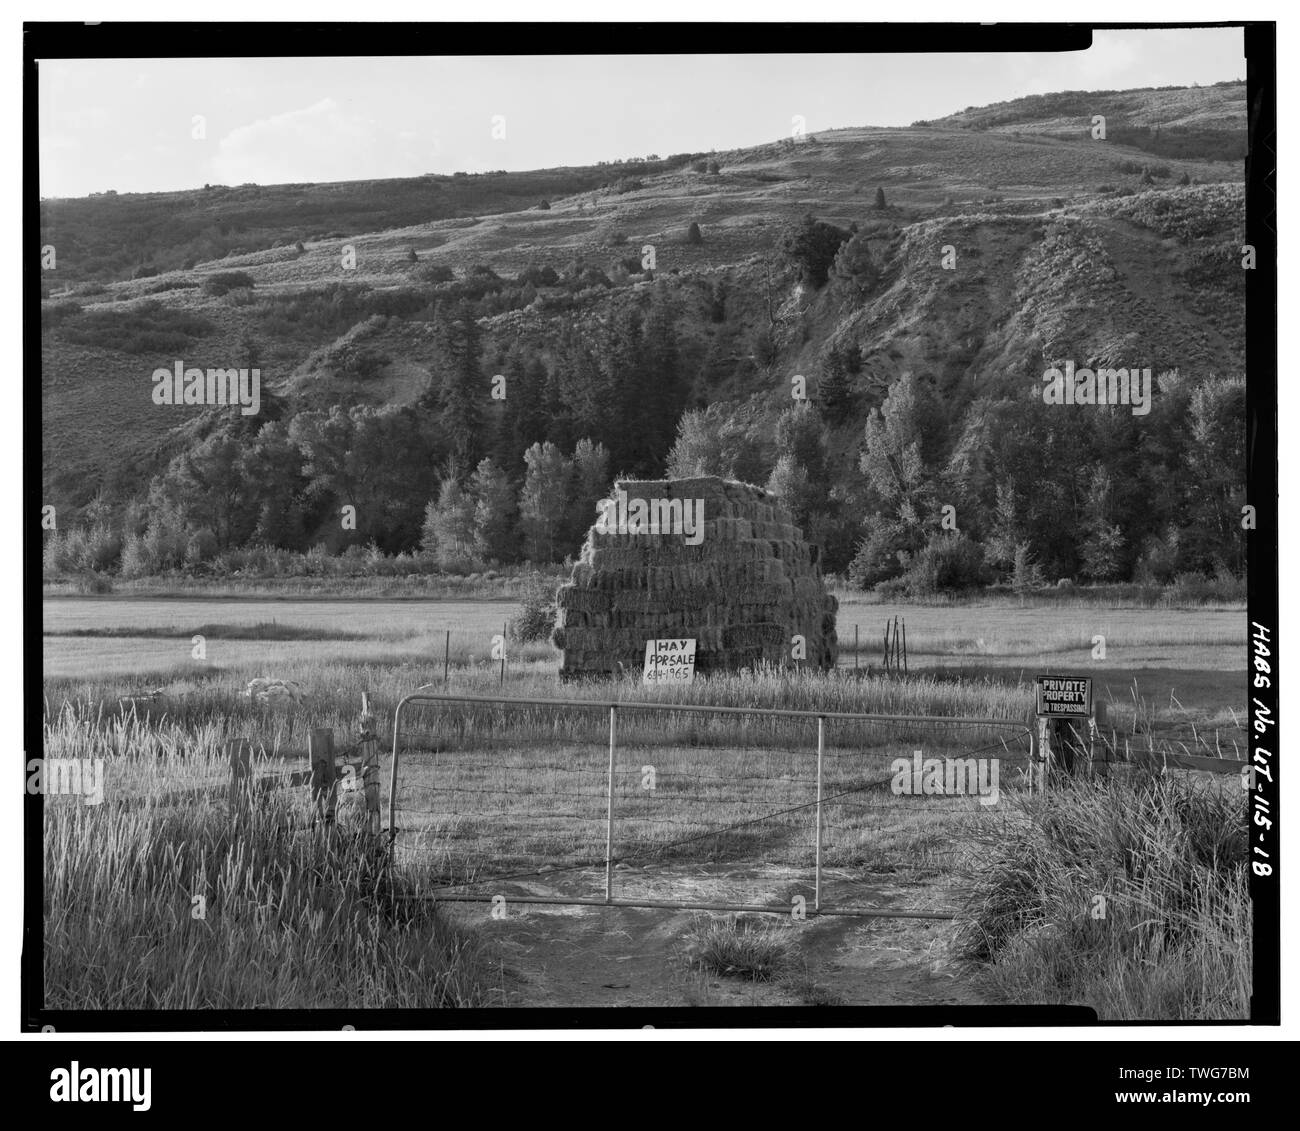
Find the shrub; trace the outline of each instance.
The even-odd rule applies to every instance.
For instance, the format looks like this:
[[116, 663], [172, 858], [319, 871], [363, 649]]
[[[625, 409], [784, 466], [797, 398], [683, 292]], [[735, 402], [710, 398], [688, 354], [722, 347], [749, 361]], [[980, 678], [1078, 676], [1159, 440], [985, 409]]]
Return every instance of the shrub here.
[[698, 223], [693, 221], [690, 225], [688, 229], [686, 238], [688, 243], [696, 245], [704, 243], [700, 228]]
[[982, 547], [960, 534], [940, 534], [932, 537], [926, 545], [911, 557], [903, 580], [910, 595], [923, 596], [946, 592], [958, 592], [981, 587], [989, 582], [989, 573], [985, 563]]
[[1045, 584], [1042, 568], [1032, 555], [1030, 544], [1026, 542], [1016, 543], [1014, 551], [1011, 584], [1013, 592], [1019, 597]]
[[437, 284], [453, 282], [455, 278], [454, 272], [449, 266], [441, 264], [435, 264], [424, 267], [420, 270], [417, 277], [422, 281], [433, 284]]
[[828, 273], [842, 244], [850, 238], [848, 232], [835, 226], [815, 219], [809, 214], [801, 220], [787, 228], [781, 239], [780, 248], [785, 257], [799, 269], [803, 280], [815, 287], [820, 287], [827, 281]]
[[148, 547], [143, 536], [132, 533], [126, 536], [121, 557], [121, 576], [128, 579], [149, 576], [155, 572]]
[[549, 639], [555, 627], [556, 613], [556, 585], [537, 571], [530, 571], [525, 578], [521, 595], [521, 609], [519, 614], [508, 622], [507, 634], [510, 639], [520, 643], [525, 643]]
[[87, 571], [73, 579], [73, 587], [76, 592], [87, 595], [102, 595], [113, 592], [112, 580], [104, 574], [92, 571]]
[[517, 277], [516, 282], [525, 285], [530, 284], [534, 286], [555, 286], [561, 281], [555, 269], [548, 265], [534, 265], [530, 264]]
[[871, 255], [866, 235], [860, 234], [854, 236], [841, 245], [833, 261], [832, 272], [834, 277], [852, 285], [862, 292], [870, 290], [880, 278], [880, 269]]
[[42, 330], [52, 329], [67, 320], [82, 314], [83, 308], [75, 302], [67, 301], [41, 306], [41, 326]]
[[209, 276], [203, 282], [202, 289], [205, 294], [220, 297], [235, 289], [242, 288], [251, 288], [255, 286], [255, 281], [247, 272], [231, 271], [229, 272], [219, 272]]
[[542, 199], [535, 207], [536, 210], [550, 210], [551, 206], [548, 200]]
[[54, 531], [46, 535], [42, 548], [42, 573], [44, 577], [57, 577], [69, 571], [71, 563], [67, 550], [67, 538], [62, 532]]
[[1175, 607], [1212, 602], [1227, 602], [1244, 600], [1246, 596], [1246, 583], [1244, 577], [1238, 577], [1225, 569], [1214, 576], [1193, 572], [1182, 572], [1176, 575], [1166, 593], [1167, 602]]
[[1180, 573], [1185, 556], [1180, 531], [1172, 524], [1162, 535], [1152, 535], [1146, 540], [1134, 571], [1135, 580], [1144, 583], [1166, 584], [1174, 580], [1175, 576]]
[[585, 289], [597, 286], [607, 288], [613, 286], [612, 282], [604, 272], [594, 267], [588, 267], [583, 271], [578, 280], [580, 288]]
[[156, 276], [160, 273], [157, 268], [148, 264], [141, 264], [135, 268], [132, 274], [132, 279], [142, 279]]
[[379, 351], [350, 342], [335, 353], [334, 364], [336, 375], [362, 381], [370, 380], [379, 375], [392, 359], [387, 355]]
[[217, 538], [213, 531], [205, 527], [197, 530], [191, 534], [188, 540], [184, 559], [186, 565], [195, 565], [207, 562], [216, 555], [218, 548]]
[[685, 958], [690, 965], [721, 975], [734, 976], [755, 981], [769, 981], [783, 973], [797, 955], [797, 944], [786, 927], [740, 920], [732, 914], [720, 919], [710, 918], [696, 920], [683, 948]]
[[117, 531], [104, 522], [98, 522], [87, 528], [76, 528], [65, 533], [53, 532], [43, 546], [42, 563], [43, 572], [55, 575], [69, 573], [107, 572], [117, 567], [122, 550], [122, 538]]

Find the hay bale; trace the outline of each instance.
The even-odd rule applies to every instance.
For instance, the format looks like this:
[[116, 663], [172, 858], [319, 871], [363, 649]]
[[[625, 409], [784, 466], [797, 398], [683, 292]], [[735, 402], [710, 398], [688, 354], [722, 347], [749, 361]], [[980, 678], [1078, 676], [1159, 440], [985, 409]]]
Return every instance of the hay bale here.
[[834, 597], [826, 593], [820, 570], [820, 547], [807, 543], [779, 501], [759, 487], [710, 477], [692, 479], [618, 482], [613, 498], [625, 517], [637, 514], [696, 524], [689, 534], [684, 528], [591, 530], [571, 579], [557, 594], [557, 643], [565, 652], [560, 674], [566, 678], [605, 674], [623, 667], [640, 670], [647, 639], [691, 636], [697, 640], [697, 671], [730, 671], [762, 662], [789, 664], [790, 637], [804, 635], [809, 665], [833, 667], [837, 656]]

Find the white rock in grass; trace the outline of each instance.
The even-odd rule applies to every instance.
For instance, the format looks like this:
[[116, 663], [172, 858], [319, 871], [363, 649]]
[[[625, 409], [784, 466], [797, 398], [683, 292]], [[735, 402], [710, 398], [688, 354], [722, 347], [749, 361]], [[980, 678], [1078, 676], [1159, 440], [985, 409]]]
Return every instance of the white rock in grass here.
[[249, 681], [243, 695], [251, 701], [263, 703], [297, 702], [301, 696], [301, 687], [297, 682], [265, 677], [258, 677]]

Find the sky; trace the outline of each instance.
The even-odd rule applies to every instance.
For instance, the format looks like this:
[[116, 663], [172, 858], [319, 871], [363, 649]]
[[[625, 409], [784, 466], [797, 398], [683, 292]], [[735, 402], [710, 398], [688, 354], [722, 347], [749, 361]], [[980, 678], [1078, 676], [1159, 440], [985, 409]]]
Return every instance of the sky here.
[[142, 192], [196, 188], [206, 184], [321, 182], [591, 164], [603, 160], [743, 147], [790, 136], [796, 114], [811, 132], [846, 126], [899, 126], [1021, 96], [1063, 90], [1095, 90], [1212, 83], [1246, 77], [1241, 29], [1099, 30], [1089, 51], [1068, 53], [935, 55], [498, 56], [355, 58], [54, 60], [38, 63], [41, 196], [80, 196], [99, 191]]

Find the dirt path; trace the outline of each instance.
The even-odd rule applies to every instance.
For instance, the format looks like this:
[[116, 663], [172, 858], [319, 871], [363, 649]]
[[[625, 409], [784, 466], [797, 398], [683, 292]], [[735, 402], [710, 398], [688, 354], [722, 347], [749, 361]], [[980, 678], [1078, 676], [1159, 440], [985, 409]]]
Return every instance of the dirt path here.
[[[953, 928], [951, 921], [820, 916], [798, 921], [783, 915], [752, 916], [793, 934], [799, 954], [783, 978], [763, 984], [701, 970], [689, 962], [685, 946], [697, 921], [725, 913], [680, 910], [526, 904], [517, 898], [525, 894], [559, 894], [562, 884], [508, 886], [504, 918], [493, 918], [491, 903], [445, 903], [445, 913], [486, 939], [501, 967], [500, 982], [492, 989], [499, 1004], [520, 1007], [573, 1006], [634, 1007], [764, 1005], [986, 1005], [970, 972], [953, 958], [949, 944]], [[951, 906], [950, 896], [939, 884], [855, 888], [854, 904], [898, 908]], [[670, 880], [678, 898], [705, 901], [735, 890], [735, 871], [709, 875], [698, 869]], [[779, 868], [746, 873], [745, 899], [784, 905], [791, 877]], [[654, 878], [653, 897], [663, 898], [670, 877], [661, 872]]]

